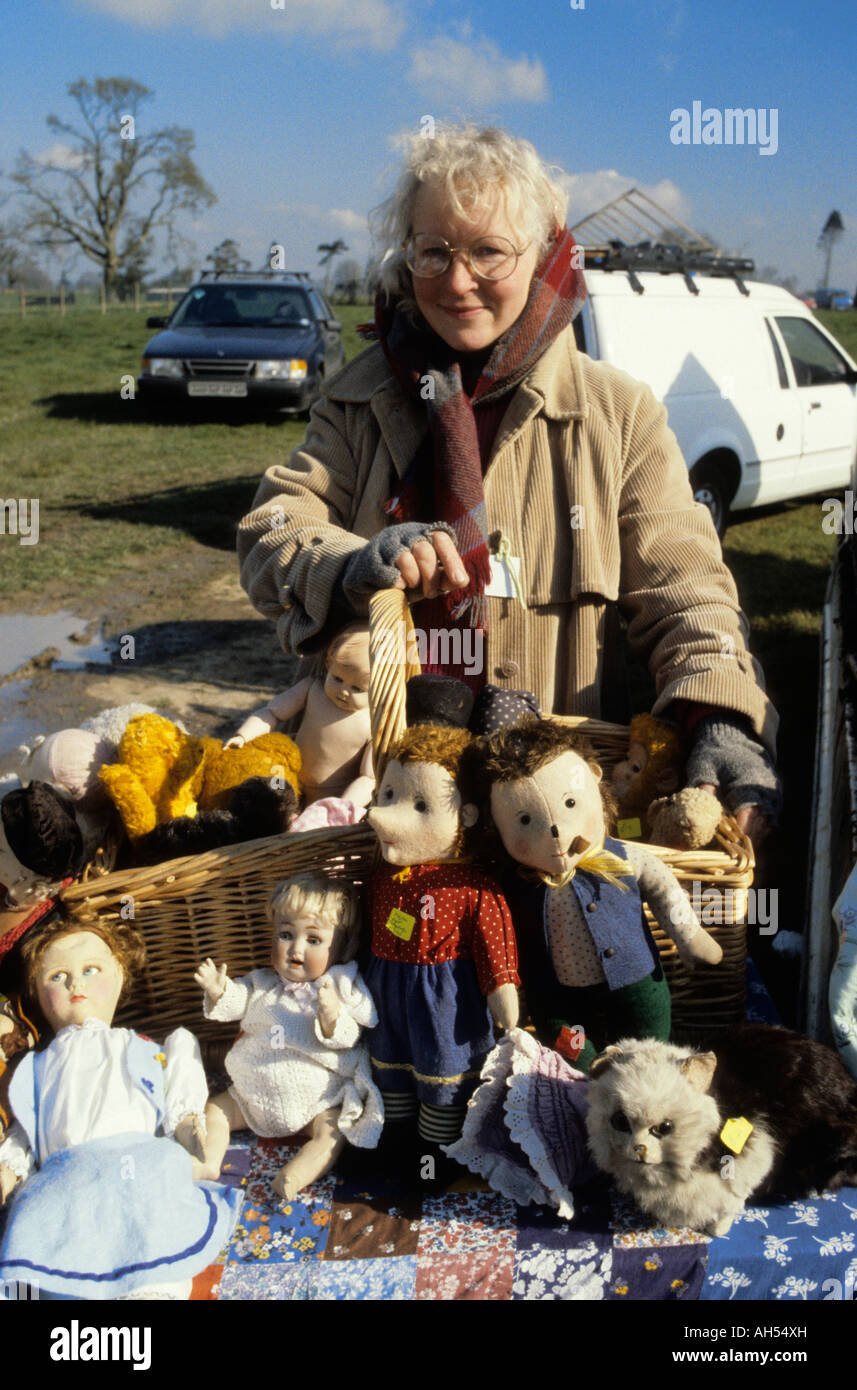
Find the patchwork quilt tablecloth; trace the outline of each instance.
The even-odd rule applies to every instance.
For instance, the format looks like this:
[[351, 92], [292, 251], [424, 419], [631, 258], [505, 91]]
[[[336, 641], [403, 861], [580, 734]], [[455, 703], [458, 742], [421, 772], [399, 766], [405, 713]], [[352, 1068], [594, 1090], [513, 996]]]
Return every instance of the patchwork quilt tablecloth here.
[[857, 1188], [785, 1206], [748, 1209], [726, 1237], [711, 1239], [691, 1230], [651, 1226], [630, 1201], [600, 1183], [580, 1194], [572, 1224], [544, 1208], [521, 1208], [465, 1175], [456, 1188], [439, 1195], [407, 1195], [389, 1182], [326, 1177], [289, 1204], [277, 1203], [270, 1183], [293, 1146], [247, 1134], [229, 1150], [221, 1180], [245, 1185], [246, 1197], [235, 1234], [221, 1260], [194, 1280], [194, 1299], [421, 1300], [639, 1300], [754, 1299], [791, 1300], [851, 1297], [857, 1277]]
[[[454, 1192], [409, 1197], [384, 1180], [323, 1179], [289, 1205], [275, 1203], [270, 1182], [291, 1148], [290, 1144], [237, 1135], [221, 1180], [246, 1184], [246, 1197], [235, 1236], [219, 1262], [194, 1281], [194, 1298], [353, 1300], [784, 1300], [852, 1299], [857, 1283], [857, 1188], [785, 1205], [748, 1208], [726, 1237], [710, 1239], [693, 1230], [656, 1227], [606, 1181], [577, 1194], [575, 1219], [569, 1224], [547, 1208], [521, 1207], [491, 1191], [464, 1171]], [[748, 1018], [754, 1022], [781, 1022], [754, 964], [748, 961]]]
[[[672, 1301], [765, 1299], [797, 1304], [804, 1300], [853, 1299], [857, 1282], [857, 1188], [788, 1204], [748, 1208], [725, 1237], [710, 1239], [693, 1230], [656, 1227], [604, 1179], [576, 1193], [574, 1220], [565, 1222], [552, 1209], [520, 1206], [490, 1190], [464, 1170], [454, 1188], [440, 1194], [410, 1192], [379, 1174], [358, 1177], [325, 1177], [288, 1204], [279, 1201], [272, 1192], [273, 1176], [296, 1147], [295, 1142], [260, 1139], [248, 1132], [235, 1134], [220, 1181], [245, 1188], [245, 1198], [232, 1239], [214, 1262], [193, 1281], [194, 1300], [545, 1300]], [[779, 1022], [763, 984], [751, 965], [748, 980], [749, 1016], [756, 1021]]]

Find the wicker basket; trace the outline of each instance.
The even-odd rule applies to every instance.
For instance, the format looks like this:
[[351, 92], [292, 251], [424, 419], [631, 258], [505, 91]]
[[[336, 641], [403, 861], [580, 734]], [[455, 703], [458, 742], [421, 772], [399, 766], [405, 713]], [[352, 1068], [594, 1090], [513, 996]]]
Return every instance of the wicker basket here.
[[[204, 1039], [234, 1034], [234, 1025], [209, 1023], [202, 1018], [201, 993], [192, 976], [200, 961], [210, 956], [236, 976], [268, 963], [271, 931], [264, 912], [271, 889], [280, 879], [311, 868], [356, 882], [364, 881], [379, 861], [375, 833], [365, 824], [261, 839], [156, 866], [90, 876], [60, 894], [61, 909], [74, 922], [133, 917], [148, 943], [146, 975], [124, 1001], [116, 1019], [159, 1037], [182, 1024]], [[684, 967], [671, 940], [649, 919], [672, 993], [675, 1036], [689, 1041], [743, 1019], [745, 1004], [745, 915], [754, 864], [752, 847], [731, 817], [723, 816], [716, 838], [720, 850], [681, 852], [650, 846], [691, 892], [699, 892], [708, 931], [720, 942], [725, 956], [720, 965], [691, 972]], [[408, 655], [409, 610], [400, 591], [378, 593], [370, 606], [370, 701], [376, 768], [382, 767], [386, 752], [405, 727], [405, 681], [420, 668]], [[562, 721], [584, 732], [607, 772], [627, 754], [627, 728], [595, 719], [562, 716]]]

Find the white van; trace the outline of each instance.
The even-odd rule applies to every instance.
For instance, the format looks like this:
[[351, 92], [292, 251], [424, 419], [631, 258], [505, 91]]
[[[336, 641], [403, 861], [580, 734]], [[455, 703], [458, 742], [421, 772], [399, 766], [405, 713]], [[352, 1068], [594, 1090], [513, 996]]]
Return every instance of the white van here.
[[591, 357], [609, 362], [648, 384], [668, 409], [669, 420], [688, 464], [697, 500], [708, 506], [721, 536], [731, 512], [825, 491], [836, 492], [848, 487], [857, 451], [857, 366], [800, 300], [783, 288], [733, 275], [665, 273], [635, 269], [589, 269], [584, 270], [589, 295], [576, 321], [577, 345]]

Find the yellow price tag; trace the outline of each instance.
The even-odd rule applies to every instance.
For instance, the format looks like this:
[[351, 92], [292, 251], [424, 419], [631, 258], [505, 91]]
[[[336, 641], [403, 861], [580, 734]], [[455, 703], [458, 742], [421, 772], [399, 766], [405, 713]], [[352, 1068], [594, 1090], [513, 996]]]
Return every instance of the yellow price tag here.
[[720, 1139], [726, 1147], [736, 1154], [741, 1153], [754, 1127], [745, 1117], [728, 1118], [720, 1132]]
[[395, 907], [391, 912], [385, 925], [396, 937], [404, 941], [410, 941], [416, 921], [415, 917]]
[[642, 827], [639, 818], [630, 818], [617, 821], [617, 834], [620, 839], [633, 839], [642, 837]]

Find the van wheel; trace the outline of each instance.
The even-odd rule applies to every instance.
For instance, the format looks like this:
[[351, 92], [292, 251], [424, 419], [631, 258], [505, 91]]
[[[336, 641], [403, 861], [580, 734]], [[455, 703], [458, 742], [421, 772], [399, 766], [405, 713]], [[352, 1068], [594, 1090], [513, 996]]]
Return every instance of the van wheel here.
[[713, 464], [702, 464], [691, 473], [694, 500], [708, 508], [718, 535], [722, 539], [728, 526], [731, 497], [731, 491], [725, 477], [719, 468]]

